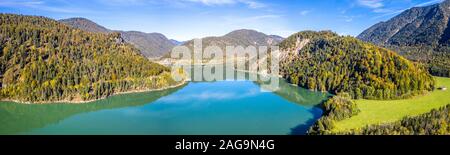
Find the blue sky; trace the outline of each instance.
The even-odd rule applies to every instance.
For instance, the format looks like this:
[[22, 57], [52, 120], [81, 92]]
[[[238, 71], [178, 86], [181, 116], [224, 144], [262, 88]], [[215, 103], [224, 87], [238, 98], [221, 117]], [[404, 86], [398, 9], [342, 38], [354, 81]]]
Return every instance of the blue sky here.
[[56, 19], [61, 19], [73, 17], [82, 17], [90, 19], [110, 29], [119, 30], [134, 30], [146, 32], [161, 32], [169, 38], [183, 41], [208, 36], [220, 36], [237, 29], [254, 29], [269, 34], [274, 34], [286, 37], [296, 32], [306, 30], [331, 30], [343, 35], [357, 35], [367, 28], [376, 23], [386, 20], [411, 7], [429, 5], [440, 2], [443, 0], [0, 0], [0, 12], [45, 16]]

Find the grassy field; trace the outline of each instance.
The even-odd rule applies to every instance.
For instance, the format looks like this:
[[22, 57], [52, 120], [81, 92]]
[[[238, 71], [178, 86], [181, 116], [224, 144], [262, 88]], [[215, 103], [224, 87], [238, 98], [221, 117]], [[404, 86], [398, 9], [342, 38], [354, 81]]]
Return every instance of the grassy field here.
[[[362, 110], [358, 115], [351, 118], [336, 123], [336, 128], [332, 131], [344, 131], [349, 129], [353, 129], [365, 127], [367, 125], [394, 122], [402, 119], [407, 116], [415, 116], [426, 113], [434, 109], [442, 107], [446, 105], [450, 104], [450, 90], [442, 91], [444, 90], [436, 90], [428, 94], [422, 96], [418, 96], [414, 98], [401, 100], [389, 100], [385, 101], [367, 100], [358, 100], [354, 101], [358, 104], [358, 107]], [[446, 88], [450, 88], [450, 78], [444, 78], [436, 77], [437, 87], [445, 86]]]

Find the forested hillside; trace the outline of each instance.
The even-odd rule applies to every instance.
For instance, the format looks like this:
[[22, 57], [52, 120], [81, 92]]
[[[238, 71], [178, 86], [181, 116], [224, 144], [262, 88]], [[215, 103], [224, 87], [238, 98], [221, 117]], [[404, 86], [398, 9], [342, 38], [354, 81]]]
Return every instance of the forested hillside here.
[[373, 26], [366, 30], [358, 36], [359, 39], [392, 49], [398, 52], [402, 55], [411, 60], [426, 64], [431, 74], [438, 76], [450, 77], [450, 25], [450, 0], [446, 0], [439, 4], [421, 7], [415, 7], [407, 10], [385, 22], [381, 22]]
[[343, 120], [351, 117], [356, 115], [361, 112], [357, 105], [353, 100], [352, 102], [351, 96], [347, 93], [340, 93], [333, 97], [327, 101], [322, 105], [322, 109], [324, 110], [324, 116], [322, 117], [313, 124], [308, 131], [309, 136], [310, 135], [319, 135], [332, 134], [331, 130], [336, 127], [334, 126], [335, 122]]
[[168, 74], [169, 69], [165, 67], [149, 61], [138, 53], [134, 47], [125, 43], [118, 33], [105, 34], [88, 32], [79, 29], [75, 29], [48, 18], [42, 17], [5, 14], [0, 14], [0, 92], [1, 100], [13, 100], [27, 102], [56, 101], [82, 101], [103, 98], [119, 92], [135, 90], [144, 90], [168, 86], [175, 83]]
[[432, 75], [437, 76], [446, 77], [450, 77], [450, 46], [433, 46], [427, 45], [407, 46], [387, 45], [386, 48], [392, 49], [408, 59], [417, 62], [425, 64], [427, 66], [428, 70]]
[[422, 65], [413, 63], [393, 52], [389, 50], [364, 42], [352, 37], [344, 37], [328, 31], [315, 32], [309, 31], [305, 31], [293, 35], [286, 39], [280, 44], [281, 54], [280, 74], [291, 83], [306, 87], [313, 90], [326, 91], [336, 94], [343, 92], [348, 93], [352, 98], [357, 99], [363, 98], [368, 99], [389, 99], [404, 98], [428, 91], [433, 90], [435, 81], [432, 77]]

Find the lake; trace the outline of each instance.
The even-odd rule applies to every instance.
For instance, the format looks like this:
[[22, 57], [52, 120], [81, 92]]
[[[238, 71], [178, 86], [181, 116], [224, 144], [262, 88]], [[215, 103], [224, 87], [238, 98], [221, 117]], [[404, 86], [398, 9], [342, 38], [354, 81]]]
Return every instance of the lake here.
[[28, 105], [9, 102], [0, 102], [0, 134], [51, 135], [90, 135], [94, 134], [109, 135], [233, 135], [303, 135], [311, 125], [323, 114], [319, 106], [324, 101], [331, 95], [327, 93], [315, 92], [291, 85], [280, 79], [280, 89], [275, 92], [264, 91], [260, 87], [260, 83], [243, 80], [231, 80], [211, 82], [191, 82], [180, 87], [161, 91], [118, 95], [106, 99], [84, 104], [62, 104]]

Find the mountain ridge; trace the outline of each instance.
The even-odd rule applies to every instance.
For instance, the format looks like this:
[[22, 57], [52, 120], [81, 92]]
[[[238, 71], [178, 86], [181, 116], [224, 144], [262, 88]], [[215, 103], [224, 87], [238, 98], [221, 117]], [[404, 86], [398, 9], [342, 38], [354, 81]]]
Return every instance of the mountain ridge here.
[[[226, 46], [241, 46], [245, 47], [250, 46], [269, 46], [276, 45], [281, 42], [284, 38], [281, 37], [276, 35], [268, 35], [258, 31], [249, 29], [239, 29], [230, 32], [222, 36], [210, 36], [202, 38], [203, 48], [207, 47], [208, 46], [217, 46], [224, 50]], [[183, 45], [185, 45], [191, 48], [193, 47], [193, 40], [188, 40], [190, 41], [186, 41]]]
[[[181, 42], [173, 39], [169, 39], [161, 33], [148, 33], [137, 31], [129, 31], [111, 30], [104, 27], [86, 18], [77, 17], [75, 18], [71, 18], [59, 20], [61, 22], [76, 28], [91, 32], [100, 33], [106, 33], [119, 32], [124, 40], [140, 49], [141, 54], [142, 54], [148, 58], [154, 58], [167, 57], [171, 51], [173, 47], [181, 45], [186, 45], [193, 48], [193, 40]], [[258, 31], [249, 29], [239, 29], [230, 32], [222, 36], [210, 36], [202, 38], [204, 45], [203, 47], [214, 45], [225, 48], [224, 47], [229, 45], [238, 46], [238, 45], [246, 47], [251, 45], [256, 46], [266, 46], [275, 45], [281, 42], [284, 38], [280, 36], [276, 35], [268, 35]]]
[[442, 44], [449, 45], [450, 33], [449, 21], [450, 15], [450, 0], [447, 0], [442, 3], [421, 7], [414, 7], [403, 12], [387, 21], [378, 23], [361, 33], [357, 38], [365, 41], [374, 43], [378, 45], [404, 45], [408, 46], [413, 45], [438, 45]]
[[58, 21], [71, 26], [75, 28], [81, 29], [86, 31], [98, 33], [111, 33], [112, 31], [90, 20], [85, 18], [79, 17], [76, 17], [72, 18], [64, 19], [58, 20]]
[[407, 10], [387, 21], [378, 23], [367, 29], [358, 36], [358, 39], [376, 44], [391, 49], [404, 56], [410, 60], [426, 64], [430, 73], [436, 76], [450, 77], [450, 0], [443, 1], [445, 2], [432, 5], [420, 7], [415, 7]]
[[77, 17], [75, 18], [71, 18], [59, 20], [61, 22], [76, 28], [91, 32], [98, 33], [106, 33], [119, 32], [125, 41], [132, 44], [137, 47], [144, 56], [148, 58], [158, 58], [164, 55], [168, 51], [169, 51], [176, 46], [173, 42], [168, 39], [167, 37], [160, 33], [148, 33], [137, 31], [131, 31], [111, 30], [104, 27], [86, 18]]

